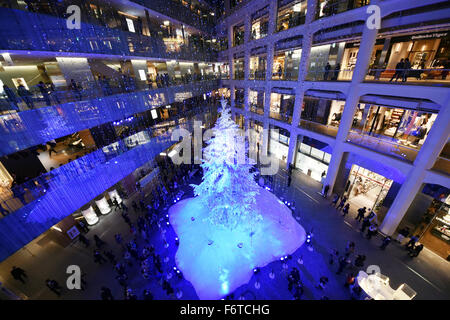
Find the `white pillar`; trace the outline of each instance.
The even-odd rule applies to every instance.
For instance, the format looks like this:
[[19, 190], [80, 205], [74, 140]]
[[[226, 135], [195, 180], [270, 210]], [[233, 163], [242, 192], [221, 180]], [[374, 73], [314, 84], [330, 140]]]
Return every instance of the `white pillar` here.
[[414, 162], [414, 166], [407, 175], [405, 181], [400, 188], [396, 197], [385, 217], [381, 226], [381, 232], [390, 235], [394, 233], [398, 226], [421, 187], [428, 170], [432, 168], [437, 158], [447, 142], [450, 135], [450, 93], [447, 99], [447, 104], [439, 113], [429, 133]]

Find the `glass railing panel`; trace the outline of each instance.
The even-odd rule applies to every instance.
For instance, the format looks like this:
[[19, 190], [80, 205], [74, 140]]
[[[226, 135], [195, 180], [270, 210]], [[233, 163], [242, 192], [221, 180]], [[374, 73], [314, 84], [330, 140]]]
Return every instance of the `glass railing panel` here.
[[395, 157], [409, 162], [413, 162], [417, 155], [419, 150], [402, 145], [395, 142], [387, 139], [380, 138], [373, 136], [363, 135], [359, 133], [355, 132], [349, 132], [347, 137], [347, 141], [373, 150], [382, 153], [390, 155]]
[[310, 121], [304, 120], [300, 120], [300, 124], [299, 127], [312, 131], [329, 136], [334, 137], [336, 137], [338, 131], [338, 127], [318, 123]]
[[369, 69], [364, 81], [372, 81], [390, 83], [415, 84], [424, 85], [450, 85], [450, 76], [449, 78], [450, 69], [440, 68], [431, 68], [427, 69], [397, 69]]

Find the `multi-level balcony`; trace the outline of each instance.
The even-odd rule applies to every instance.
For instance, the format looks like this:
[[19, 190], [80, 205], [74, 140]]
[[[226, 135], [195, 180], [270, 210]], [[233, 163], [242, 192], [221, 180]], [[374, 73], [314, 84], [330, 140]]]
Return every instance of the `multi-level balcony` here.
[[155, 107], [183, 100], [190, 97], [205, 94], [219, 87], [218, 80], [213, 79], [209, 80], [197, 81], [189, 84], [175, 85], [171, 87], [138, 90], [128, 87], [113, 87], [105, 93], [103, 89], [92, 85], [93, 90], [88, 90], [82, 93], [73, 91], [59, 92], [61, 100], [72, 101], [51, 106], [18, 112], [13, 112], [0, 116], [0, 155], [5, 155], [47, 142], [47, 141], [108, 122], [125, 118], [137, 113], [145, 111]]
[[52, 16], [2, 7], [0, 11], [0, 49], [11, 51], [15, 50], [63, 52], [128, 56], [142, 56], [166, 59], [175, 59], [203, 61], [215, 60], [216, 54], [208, 43], [201, 41], [187, 41], [174, 47], [170, 43], [166, 44], [163, 38], [155, 35], [149, 36], [91, 24], [81, 23], [81, 29], [67, 29], [67, 20]]
[[[11, 197], [2, 200], [1, 206], [10, 212], [0, 220], [0, 241], [6, 245], [0, 247], [0, 260], [5, 258], [49, 228], [124, 178], [138, 168], [151, 160], [156, 156], [176, 143], [178, 139], [172, 141], [171, 134], [176, 128], [182, 128], [192, 131], [193, 119], [197, 117], [196, 114], [201, 114], [202, 120], [208, 110], [200, 108], [194, 112], [190, 112], [191, 116], [186, 119], [186, 114], [182, 114], [185, 120], [182, 125], [176, 125], [173, 117], [165, 123], [160, 123], [154, 128], [150, 128], [101, 148], [23, 184], [14, 186]], [[138, 134], [140, 139], [134, 139]]]

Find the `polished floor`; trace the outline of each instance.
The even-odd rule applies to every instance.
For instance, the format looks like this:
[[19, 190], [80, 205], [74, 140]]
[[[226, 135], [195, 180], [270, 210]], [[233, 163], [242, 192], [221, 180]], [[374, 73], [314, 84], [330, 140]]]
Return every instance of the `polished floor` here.
[[[380, 236], [367, 240], [358, 230], [358, 224], [354, 219], [354, 211], [344, 218], [330, 204], [330, 200], [319, 195], [320, 185], [302, 173], [295, 171], [291, 186], [287, 188], [285, 182], [285, 172], [281, 170], [274, 180], [277, 194], [295, 202], [295, 215], [297, 219], [307, 231], [313, 230], [313, 251], [308, 250], [304, 244], [287, 263], [288, 268], [295, 266], [299, 269], [305, 290], [302, 299], [320, 299], [325, 296], [331, 299], [350, 299], [349, 291], [344, 286], [345, 276], [351, 269], [336, 276], [337, 262], [332, 265], [328, 263], [329, 251], [334, 248], [342, 253], [348, 240], [356, 242], [356, 254], [362, 253], [367, 256], [365, 267], [369, 265], [379, 265], [382, 273], [388, 276], [392, 287], [397, 288], [401, 283], [406, 283], [417, 292], [416, 299], [450, 299], [450, 263], [426, 249], [415, 259], [408, 257], [407, 253], [399, 244], [391, 243], [385, 251], [378, 249], [381, 242]], [[121, 232], [125, 239], [131, 239], [128, 227], [121, 217], [119, 212], [114, 212], [102, 217], [98, 224], [92, 227], [87, 236], [91, 241], [90, 247], [85, 248], [83, 244], [76, 242], [64, 248], [52, 241], [50, 237], [42, 236], [0, 264], [0, 280], [4, 286], [23, 298], [34, 299], [100, 299], [100, 286], [106, 286], [110, 288], [115, 299], [123, 299], [123, 290], [115, 278], [116, 273], [110, 263], [99, 265], [93, 262], [94, 242], [92, 238], [95, 233], [108, 243], [105, 249], [112, 249], [117, 258], [122, 256], [122, 248], [114, 242], [114, 234]], [[246, 284], [234, 291], [234, 299], [292, 299], [292, 294], [288, 291], [287, 272], [281, 261], [274, 261], [265, 267]], [[198, 299], [195, 291], [191, 284], [174, 276], [169, 280], [176, 294], [170, 297], [166, 295], [157, 279], [152, 278], [145, 280], [142, 276], [137, 263], [133, 261], [133, 266], [127, 269], [129, 276], [129, 286], [141, 299], [143, 288], [150, 289], [156, 299]], [[156, 252], [161, 255], [165, 278], [173, 271], [176, 248], [174, 241], [175, 235], [172, 229], [168, 227], [165, 236], [169, 244], [168, 248], [164, 247], [162, 234], [157, 226], [153, 226], [151, 242], [156, 248]], [[67, 276], [66, 271], [67, 265], [78, 264], [85, 275], [87, 285], [85, 291], [64, 289], [60, 298], [45, 286], [45, 279], [50, 278], [57, 280], [64, 288]], [[27, 272], [29, 278], [25, 285], [13, 279], [9, 273], [13, 265], [19, 266]], [[321, 276], [329, 277], [329, 283], [323, 291], [316, 287]], [[129, 203], [130, 217], [134, 223], [141, 212], [134, 212]], [[188, 197], [191, 191], [189, 187], [184, 185]], [[268, 276], [272, 271], [275, 275], [274, 280]], [[194, 178], [193, 183], [199, 183], [199, 177]], [[137, 245], [141, 245], [145, 242], [140, 239]], [[165, 213], [161, 211], [161, 217], [165, 218]]]

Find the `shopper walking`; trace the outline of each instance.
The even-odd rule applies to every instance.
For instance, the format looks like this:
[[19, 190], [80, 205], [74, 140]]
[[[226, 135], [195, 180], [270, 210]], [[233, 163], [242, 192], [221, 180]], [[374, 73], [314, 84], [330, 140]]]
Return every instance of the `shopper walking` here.
[[409, 58], [406, 58], [404, 62], [403, 73], [402, 78], [402, 82], [406, 82], [409, 75], [409, 71], [411, 68], [411, 64], [409, 60]]
[[45, 102], [47, 106], [50, 106], [51, 104], [49, 92], [48, 88], [46, 86], [43, 81], [40, 81], [37, 86], [39, 90], [42, 95]]
[[373, 236], [377, 234], [378, 229], [378, 225], [376, 223], [372, 223], [369, 228], [367, 232], [366, 238], [370, 240], [372, 237]]
[[364, 218], [362, 223], [361, 230], [360, 228], [361, 233], [364, 233], [366, 228], [370, 226], [370, 224], [371, 224], [368, 216]]
[[324, 73], [323, 80], [326, 81], [328, 80], [329, 72], [331, 68], [331, 66], [328, 61], [326, 65], [324, 68]]
[[25, 282], [24, 278], [28, 278], [25, 271], [19, 267], [13, 266], [11, 272], [10, 272], [13, 278], [16, 280], [21, 281], [24, 285], [25, 283]]
[[104, 263], [105, 261], [106, 263], [106, 260], [102, 255], [99, 250], [96, 249], [94, 252], [94, 262], [100, 264], [100, 265]]
[[361, 254], [357, 256], [354, 262], [354, 266], [360, 268], [362, 268], [364, 265], [365, 259], [366, 261], [366, 256]]
[[344, 207], [345, 203], [347, 200], [347, 199], [344, 195], [341, 199], [341, 200], [338, 206], [337, 205], [337, 210], [339, 210], [339, 211]]
[[18, 94], [22, 99], [25, 103], [29, 109], [33, 110], [35, 108], [34, 103], [32, 99], [32, 94], [28, 89], [27, 90], [23, 84], [20, 84], [17, 89]]
[[97, 247], [100, 248], [104, 245], [105, 245], [105, 242], [102, 240], [96, 235], [94, 235], [94, 240], [96, 244]]
[[404, 66], [404, 59], [402, 58], [396, 65], [395, 69], [395, 73], [394, 74], [390, 80], [391, 83], [394, 78], [397, 83], [398, 78], [403, 76], [402, 75]]
[[413, 258], [418, 256], [421, 251], [422, 251], [424, 246], [422, 245], [424, 244], [420, 244], [418, 245], [413, 247], [410, 251], [409, 256]]
[[391, 241], [392, 240], [390, 236], [386, 236], [382, 241], [382, 243], [380, 247], [380, 249], [384, 250], [389, 244]]
[[351, 263], [350, 259], [344, 256], [342, 256], [339, 260], [339, 267], [336, 273], [337, 274], [341, 274], [344, 269]]
[[89, 247], [90, 242], [84, 235], [80, 233], [79, 236], [79, 241], [83, 243], [87, 249], [88, 246]]
[[13, 110], [20, 111], [19, 107], [18, 106], [19, 99], [17, 97], [14, 91], [6, 85], [3, 85], [3, 91], [6, 98]]
[[61, 287], [56, 280], [52, 280], [48, 279], [46, 281], [46, 286], [59, 297], [60, 295], [61, 297], [61, 292], [62, 288]]
[[3, 208], [2, 204], [0, 204], [0, 213], [4, 216], [8, 215], [10, 212], [7, 210]]
[[415, 236], [411, 236], [411, 237], [407, 244], [406, 245], [406, 249], [408, 249], [408, 250], [412, 248], [414, 248], [414, 247], [416, 243], [419, 239], [419, 236], [417, 235], [413, 235]]
[[336, 207], [337, 202], [338, 204], [339, 198], [340, 198], [338, 194], [334, 194], [334, 196], [331, 205], [332, 203], [332, 206]]
[[347, 203], [342, 210], [343, 211], [343, 215], [341, 216], [345, 217], [349, 212], [349, 209], [350, 205], [351, 204]]
[[339, 252], [335, 249], [332, 249], [331, 251], [330, 249], [329, 258], [329, 263], [331, 266], [334, 262], [336, 258], [337, 260], [339, 256]]
[[331, 80], [335, 81], [339, 78], [338, 77], [340, 70], [340, 63], [336, 63], [336, 67], [335, 65], [333, 76]]
[[363, 218], [364, 220], [364, 216], [366, 211], [366, 207], [362, 207], [364, 208], [359, 208], [357, 211], [358, 213], [356, 217], [355, 216], [355, 220], [358, 220], [360, 223]]

